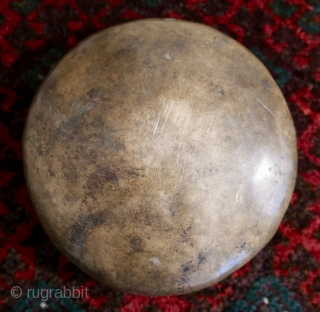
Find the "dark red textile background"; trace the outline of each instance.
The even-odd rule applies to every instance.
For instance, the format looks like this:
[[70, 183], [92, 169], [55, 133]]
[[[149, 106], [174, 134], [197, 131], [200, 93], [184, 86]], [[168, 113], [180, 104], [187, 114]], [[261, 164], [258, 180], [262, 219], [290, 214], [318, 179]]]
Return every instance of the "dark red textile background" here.
[[[112, 0], [108, 1], [94, 0], [89, 1], [73, 0], [0, 0], [0, 225], [0, 311], [209, 311], [289, 311], [320, 311], [320, 99], [320, 2], [316, 0], [240, 0], [236, 1], [182, 0]], [[178, 297], [151, 297], [128, 295], [114, 291], [96, 282], [78, 269], [56, 250], [41, 227], [28, 197], [22, 170], [21, 137], [26, 115], [32, 99], [40, 83], [51, 68], [70, 48], [89, 35], [104, 28], [127, 21], [148, 17], [168, 17], [198, 22], [217, 28], [240, 42], [253, 52], [268, 68], [282, 90], [290, 108], [296, 126], [299, 154], [299, 164], [296, 188], [288, 210], [278, 232], [270, 243], [248, 264], [220, 283], [197, 293]], [[52, 298], [45, 301], [40, 298], [28, 298], [27, 289], [60, 289], [64, 287], [89, 287], [89, 298]], [[13, 286], [21, 286], [22, 296], [17, 299], [9, 294]]]

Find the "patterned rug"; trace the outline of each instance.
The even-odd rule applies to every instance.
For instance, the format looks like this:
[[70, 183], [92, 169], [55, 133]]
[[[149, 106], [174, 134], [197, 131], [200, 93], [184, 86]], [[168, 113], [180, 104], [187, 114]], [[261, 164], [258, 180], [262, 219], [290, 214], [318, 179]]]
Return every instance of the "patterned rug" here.
[[[0, 311], [216, 311], [241, 312], [266, 311], [311, 312], [320, 310], [320, 52], [320, 0], [216, 0], [93, 0], [89, 1], [75, 0], [0, 0], [0, 231]], [[21, 138], [26, 115], [32, 99], [40, 83], [55, 63], [71, 48], [90, 34], [107, 27], [128, 21], [148, 17], [163, 17], [181, 19], [207, 24], [218, 29], [240, 42], [254, 53], [270, 71], [282, 90], [290, 108], [297, 131], [299, 155], [299, 164], [297, 184], [291, 203], [278, 232], [269, 244], [248, 264], [217, 285], [189, 295], [168, 297], [150, 297], [130, 295], [114, 291], [90, 278], [78, 269], [56, 250], [41, 227], [28, 197], [22, 171]], [[86, 298], [70, 298], [59, 296], [45, 300], [44, 295], [64, 288], [79, 290], [90, 289]], [[12, 293], [12, 286], [19, 286], [22, 292], [20, 297], [18, 288]], [[27, 293], [28, 288], [34, 291], [33, 299]]]

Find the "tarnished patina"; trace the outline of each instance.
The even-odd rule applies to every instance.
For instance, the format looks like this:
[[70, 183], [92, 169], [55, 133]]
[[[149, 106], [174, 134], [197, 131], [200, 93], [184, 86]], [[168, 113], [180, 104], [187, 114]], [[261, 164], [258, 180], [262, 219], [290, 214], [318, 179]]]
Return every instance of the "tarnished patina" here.
[[295, 132], [291, 116], [281, 92], [265, 67], [247, 49], [215, 29], [203, 25], [180, 21], [155, 19], [137, 21], [110, 28], [91, 36], [66, 55], [46, 79], [37, 93], [30, 110], [24, 134], [23, 153], [26, 179], [33, 204], [46, 231], [59, 250], [84, 271], [103, 283], [125, 292], [154, 295], [182, 294], [198, 290], [219, 281], [243, 265], [258, 253], [274, 235], [288, 206], [295, 182], [297, 157]]

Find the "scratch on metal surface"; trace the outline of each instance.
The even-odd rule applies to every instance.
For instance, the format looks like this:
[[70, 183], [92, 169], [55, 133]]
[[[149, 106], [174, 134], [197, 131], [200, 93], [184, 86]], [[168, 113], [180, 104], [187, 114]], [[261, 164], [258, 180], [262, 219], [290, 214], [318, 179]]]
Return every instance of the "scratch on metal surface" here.
[[275, 120], [275, 117], [269, 108], [257, 97], [258, 102], [272, 115]]
[[179, 161], [182, 148], [184, 134], [185, 128], [187, 122], [185, 122], [183, 128], [181, 139], [179, 152], [178, 157], [177, 164], [179, 164]]
[[210, 140], [212, 142], [214, 136], [216, 132], [216, 131], [213, 130], [212, 133]]
[[182, 179], [184, 174], [186, 161], [186, 158], [185, 158], [182, 171], [181, 176], [181, 181]]
[[153, 134], [152, 139], [153, 140], [158, 127], [160, 119], [160, 115], [159, 117], [155, 127]]
[[172, 109], [173, 105], [170, 105], [169, 109], [168, 110], [167, 109], [168, 105], [167, 105], [165, 109], [166, 110], [168, 111], [167, 112], [166, 116], [161, 129], [161, 133], [162, 133], [164, 126], [165, 125], [169, 115]]

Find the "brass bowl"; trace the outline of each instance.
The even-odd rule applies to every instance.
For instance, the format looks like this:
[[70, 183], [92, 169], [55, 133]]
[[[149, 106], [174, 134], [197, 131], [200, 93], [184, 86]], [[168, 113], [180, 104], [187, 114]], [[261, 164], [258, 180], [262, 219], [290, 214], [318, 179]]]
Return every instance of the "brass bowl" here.
[[200, 24], [174, 20], [149, 19], [128, 23], [103, 30], [85, 40], [65, 56], [43, 82], [32, 103], [25, 129], [23, 147], [25, 174], [31, 199], [44, 228], [57, 248], [81, 269], [98, 280], [116, 289], [130, 293], [153, 295], [183, 294], [201, 289], [221, 280], [245, 264], [265, 246], [275, 233], [290, 201], [296, 178], [297, 154], [295, 130], [289, 110], [281, 92], [270, 74], [260, 61], [241, 45], [215, 29]]

